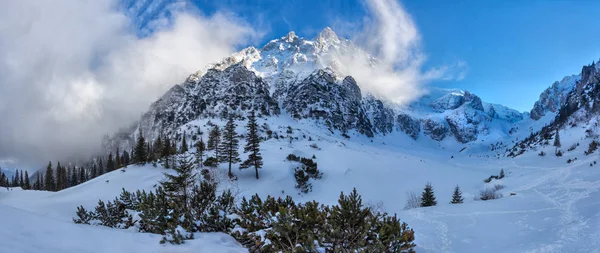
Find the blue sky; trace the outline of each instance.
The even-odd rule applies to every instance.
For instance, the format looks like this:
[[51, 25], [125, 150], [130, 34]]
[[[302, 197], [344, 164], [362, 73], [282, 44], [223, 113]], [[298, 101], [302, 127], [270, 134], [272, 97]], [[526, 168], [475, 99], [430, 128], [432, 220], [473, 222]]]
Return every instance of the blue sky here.
[[[579, 73], [582, 66], [600, 58], [600, 27], [597, 20], [600, 9], [600, 1], [457, 1], [407, 0], [400, 1], [415, 22], [421, 36], [423, 51], [428, 57], [424, 69], [462, 61], [468, 65], [465, 79], [448, 81], [432, 81], [429, 85], [470, 90], [488, 102], [503, 104], [521, 111], [529, 110], [542, 91], [556, 81], [567, 75]], [[311, 37], [327, 26], [333, 27], [335, 31], [343, 35], [353, 28], [358, 29], [364, 16], [368, 14], [363, 0], [334, 0], [330, 1], [302, 0], [281, 1], [277, 0], [192, 0], [194, 4], [207, 16], [221, 10], [231, 12], [265, 34], [254, 46], [260, 46], [270, 40], [284, 35], [292, 29], [300, 36]]]

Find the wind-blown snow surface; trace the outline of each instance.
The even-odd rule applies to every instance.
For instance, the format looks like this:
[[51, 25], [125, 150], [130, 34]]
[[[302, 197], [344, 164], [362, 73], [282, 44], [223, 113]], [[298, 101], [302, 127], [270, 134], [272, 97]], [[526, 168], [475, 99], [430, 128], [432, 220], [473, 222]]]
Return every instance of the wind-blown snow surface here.
[[[283, 116], [269, 119], [271, 130], [285, 138], [263, 141], [262, 150], [266, 165], [260, 171], [260, 180], [255, 179], [253, 170], [234, 171], [239, 179], [234, 182], [222, 181], [221, 188], [232, 188], [238, 197], [254, 195], [292, 195], [296, 201], [316, 200], [324, 204], [335, 204], [341, 191], [347, 192], [356, 187], [366, 203], [392, 213], [396, 213], [416, 231], [416, 252], [600, 252], [600, 164], [591, 166], [598, 155], [584, 156], [583, 151], [588, 144], [581, 140], [583, 132], [560, 132], [564, 147], [580, 141], [582, 147], [570, 152], [559, 158], [552, 156], [540, 157], [533, 151], [513, 159], [496, 157], [494, 153], [482, 151], [480, 146], [458, 144], [454, 141], [414, 140], [401, 133], [370, 139], [357, 134], [349, 140], [323, 130], [310, 121], [294, 121]], [[229, 236], [222, 234], [199, 234], [196, 239], [181, 246], [159, 245], [159, 236], [132, 231], [73, 224], [71, 220], [79, 204], [93, 209], [98, 199], [112, 200], [124, 187], [129, 190], [142, 189], [150, 190], [160, 180], [165, 169], [148, 166], [129, 166], [124, 172], [117, 170], [78, 186], [55, 193], [13, 190], [0, 192], [0, 249], [14, 252], [245, 252]], [[325, 174], [321, 180], [312, 181], [314, 191], [300, 196], [294, 186], [293, 165], [284, 160], [289, 153], [309, 157], [315, 155], [319, 168]], [[432, 182], [439, 206], [404, 210], [406, 192], [413, 191], [419, 194], [427, 182]], [[503, 198], [489, 201], [474, 201], [479, 191], [495, 184], [504, 184]], [[454, 185], [460, 185], [466, 203], [458, 205], [449, 205]], [[507, 174], [504, 179], [485, 184], [482, 180], [498, 173], [503, 168]], [[206, 121], [192, 121], [183, 127], [199, 126], [207, 132]], [[286, 134], [288, 125], [293, 126], [292, 142]], [[576, 157], [576, 162], [567, 164], [567, 159]], [[554, 148], [549, 146], [545, 152], [552, 154]], [[225, 166], [220, 166], [219, 173], [225, 173]], [[243, 132], [241, 125], [237, 131]]]

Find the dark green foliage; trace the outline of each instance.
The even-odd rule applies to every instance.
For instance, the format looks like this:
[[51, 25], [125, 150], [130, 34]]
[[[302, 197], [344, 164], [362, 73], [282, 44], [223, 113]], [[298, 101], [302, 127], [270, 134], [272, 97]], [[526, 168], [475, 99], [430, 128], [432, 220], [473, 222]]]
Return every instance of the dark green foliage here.
[[436, 199], [434, 195], [433, 188], [431, 184], [432, 183], [427, 183], [422, 194], [421, 201], [421, 207], [426, 207], [438, 205]]
[[362, 199], [357, 193], [355, 188], [350, 195], [346, 196], [342, 193], [338, 201], [338, 205], [331, 208], [330, 214], [327, 218], [327, 225], [325, 229], [326, 236], [324, 242], [332, 252], [340, 252], [342, 249], [348, 251], [353, 252], [368, 245], [366, 240], [370, 225], [369, 222], [370, 210], [362, 205]]
[[196, 144], [196, 163], [197, 163], [199, 167], [203, 167], [204, 158], [206, 149], [206, 146], [202, 138], [202, 136], [199, 141]]
[[220, 162], [224, 162], [228, 164], [228, 174], [230, 178], [234, 178], [231, 168], [232, 168], [232, 164], [240, 162], [239, 154], [238, 150], [239, 142], [238, 136], [235, 130], [236, 126], [235, 122], [232, 116], [230, 116], [223, 130], [222, 140], [217, 148], [218, 152], [217, 158]]
[[214, 157], [210, 156], [212, 157], [208, 157], [204, 162], [203, 165], [209, 167], [217, 167], [218, 163], [218, 159]]
[[589, 155], [593, 153], [597, 150], [599, 145], [600, 145], [600, 143], [595, 140], [593, 140], [589, 145], [588, 150], [584, 152], [585, 155]]
[[114, 171], [117, 167], [113, 158], [112, 152], [111, 152], [108, 157], [107, 160], [107, 172], [109, 172]]
[[490, 182], [494, 179], [499, 180], [497, 179], [501, 179], [505, 177], [505, 173], [503, 169], [502, 168], [499, 174], [500, 175], [492, 175], [483, 181], [486, 183], [489, 183]]
[[133, 159], [135, 163], [142, 164], [146, 162], [147, 160], [148, 154], [147, 145], [141, 129], [140, 129], [136, 143], [135, 149], [134, 152], [134, 157]]
[[92, 220], [94, 214], [85, 210], [83, 206], [81, 206], [77, 208], [77, 212], [76, 213], [78, 218], [77, 219], [73, 218], [73, 221], [78, 224], [87, 224], [89, 225], [91, 220]]
[[27, 189], [25, 188], [24, 187], [25, 183], [24, 182], [24, 174], [22, 170], [21, 170], [19, 174], [20, 174], [19, 181], [19, 187], [20, 185], [22, 189]]
[[191, 197], [190, 195], [195, 183], [197, 175], [195, 174], [193, 158], [188, 156], [183, 156], [178, 159], [177, 165], [174, 169], [177, 174], [171, 175], [173, 174], [164, 173], [166, 180], [160, 183], [161, 184], [168, 199], [179, 207], [178, 210], [184, 217], [184, 222], [182, 225], [186, 230], [191, 230], [193, 226], [190, 211], [190, 205]]
[[559, 134], [559, 130], [557, 129], [556, 129], [554, 141], [553, 146], [557, 148], [557, 149], [561, 147], [561, 143]]
[[302, 168], [311, 178], [316, 179], [320, 179], [322, 176], [322, 174], [318, 169], [317, 163], [313, 160], [308, 158], [301, 158], [300, 163], [301, 161], [302, 167]]
[[247, 159], [240, 165], [240, 169], [243, 169], [251, 167], [255, 167], [255, 173], [256, 179], [260, 179], [259, 178], [258, 168], [262, 168], [263, 163], [263, 159], [260, 150], [260, 137], [258, 131], [258, 127], [256, 119], [255, 112], [251, 111], [248, 121], [247, 127], [248, 133], [246, 136], [246, 144], [244, 148], [244, 153], [249, 153]]
[[285, 158], [289, 161], [293, 161], [298, 162], [300, 161], [300, 157], [297, 156], [293, 154], [290, 154]]
[[221, 132], [218, 126], [216, 125], [215, 124], [211, 130], [210, 129], [207, 145], [207, 150], [217, 150], [217, 148], [221, 140]]
[[55, 191], [56, 189], [56, 183], [54, 177], [54, 173], [51, 162], [50, 161], [46, 169], [44, 181], [44, 190], [49, 191]]
[[300, 166], [294, 169], [294, 176], [296, 180], [296, 185], [295, 187], [299, 189], [302, 193], [307, 193], [312, 191], [312, 183], [308, 182], [310, 178], [316, 179], [320, 179], [322, 177], [322, 173], [318, 169], [317, 164], [314, 160], [307, 158], [297, 156], [293, 154], [289, 154], [286, 159], [289, 161], [300, 162]]
[[25, 171], [24, 181], [24, 185], [23, 188], [27, 190], [31, 189], [31, 186], [29, 176], [27, 171]]
[[[269, 196], [263, 202], [257, 194], [249, 200], [243, 198], [238, 212], [239, 217], [238, 224], [245, 232], [236, 232], [232, 235], [252, 252], [321, 252], [317, 249], [321, 249], [327, 252], [414, 252], [414, 232], [404, 223], [400, 223], [396, 216], [389, 216], [384, 213], [374, 213], [369, 208], [362, 205], [362, 201], [359, 195], [354, 191], [349, 195], [341, 194], [338, 205], [332, 207], [320, 205], [314, 201], [296, 205], [290, 197], [284, 199], [280, 198], [276, 199]], [[260, 236], [265, 231], [264, 238]], [[263, 240], [269, 240], [269, 245]]]
[[454, 190], [451, 202], [449, 203], [454, 204], [459, 204], [463, 203], [464, 200], [462, 196], [462, 193], [458, 185], [457, 185]]
[[[165, 191], [162, 186], [150, 193], [142, 192], [130, 193], [124, 190], [119, 197], [112, 202], [99, 201], [95, 212], [89, 212], [81, 207], [77, 209], [77, 217], [74, 222], [84, 224], [95, 224], [118, 228], [138, 227], [141, 232], [147, 232], [164, 235], [160, 243], [182, 244], [187, 239], [192, 239], [193, 232], [223, 232], [232, 235], [252, 252], [319, 252], [323, 250], [327, 252], [414, 252], [414, 231], [395, 216], [390, 216], [385, 213], [376, 213], [362, 204], [362, 200], [355, 189], [348, 195], [341, 194], [336, 206], [325, 206], [313, 201], [302, 204], [295, 204], [291, 197], [281, 198], [266, 197], [264, 201], [256, 194], [249, 201], [244, 197], [238, 207], [235, 203], [233, 195], [230, 191], [225, 191], [217, 197], [216, 191], [217, 187], [214, 183], [204, 181], [195, 185], [190, 192], [187, 212], [179, 194], [174, 195]], [[140, 220], [131, 220], [130, 211], [138, 214]]]
[[232, 194], [229, 190], [225, 190], [210, 206], [205, 213], [206, 214], [201, 216], [200, 220], [203, 225], [201, 226], [200, 231], [205, 232], [229, 232], [233, 229], [235, 224], [228, 216], [235, 213], [236, 207], [234, 198]]
[[90, 177], [92, 178], [96, 178], [98, 176], [97, 169], [96, 165], [94, 163], [92, 166]]
[[294, 176], [296, 181], [296, 185], [295, 187], [299, 189], [302, 193], [307, 193], [311, 191], [312, 191], [312, 184], [308, 182], [310, 178], [308, 174], [302, 169], [298, 167], [297, 167], [294, 172]]
[[181, 152], [182, 154], [188, 151], [188, 146], [186, 138], [186, 135], [184, 131], [183, 135], [182, 142], [180, 150], [180, 154]]

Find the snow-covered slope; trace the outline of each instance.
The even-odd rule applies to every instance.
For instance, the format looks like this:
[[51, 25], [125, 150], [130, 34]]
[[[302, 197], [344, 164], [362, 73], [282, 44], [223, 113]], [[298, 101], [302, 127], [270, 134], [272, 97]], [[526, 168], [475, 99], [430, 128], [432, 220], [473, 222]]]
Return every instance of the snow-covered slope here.
[[[282, 138], [272, 138], [262, 143], [262, 151], [265, 158], [264, 168], [260, 170], [260, 180], [255, 180], [253, 170], [235, 171], [239, 180], [231, 182], [225, 179], [226, 166], [219, 167], [218, 174], [222, 175], [220, 187], [233, 189], [238, 198], [255, 194], [277, 196], [290, 195], [297, 201], [316, 200], [324, 204], [335, 204], [341, 190], [347, 192], [355, 187], [370, 206], [396, 214], [416, 231], [416, 252], [598, 252], [600, 231], [600, 171], [594, 163], [598, 156], [582, 156], [583, 148], [559, 157], [540, 157], [531, 152], [513, 159], [495, 157], [493, 153], [468, 148], [463, 151], [463, 145], [447, 141], [442, 149], [439, 142], [429, 139], [415, 140], [400, 132], [371, 138], [358, 134], [349, 140], [320, 127], [308, 119], [297, 121], [284, 115], [260, 118], [260, 123]], [[0, 192], [0, 212], [7, 215], [0, 216], [0, 239], [0, 249], [13, 249], [18, 252], [177, 252], [243, 252], [231, 238], [222, 234], [198, 234], [197, 239], [180, 246], [161, 246], [156, 236], [121, 230], [72, 224], [71, 219], [78, 204], [91, 209], [99, 199], [109, 200], [115, 197], [123, 186], [127, 189], [152, 189], [161, 178], [165, 169], [148, 166], [133, 166], [106, 174], [76, 187], [54, 193], [12, 190]], [[308, 157], [315, 156], [320, 170], [324, 173], [322, 179], [312, 181], [314, 191], [301, 195], [294, 186], [293, 165], [284, 159], [290, 153]], [[411, 191], [419, 193], [427, 182], [432, 183], [439, 204], [433, 207], [404, 210], [405, 193]], [[479, 191], [497, 184], [506, 185], [500, 192], [505, 196], [499, 200], [476, 201]], [[455, 185], [461, 186], [466, 203], [457, 205], [448, 204]], [[206, 118], [184, 124], [181, 129], [208, 128]], [[486, 184], [482, 180], [498, 173], [501, 169], [505, 170], [506, 178]], [[567, 145], [576, 141], [578, 137], [564, 133], [563, 142]], [[222, 125], [223, 121], [212, 119], [212, 123]], [[576, 157], [577, 161], [569, 164], [565, 161]], [[238, 132], [245, 133], [243, 126], [238, 126]], [[552, 152], [553, 147], [547, 146], [547, 152]], [[290, 134], [287, 126], [292, 126]]]
[[15, 188], [5, 189], [0, 189], [0, 252], [35, 253], [39, 252], [58, 253], [73, 253], [92, 252], [103, 253], [107, 252], [116, 253], [177, 252], [184, 253], [188, 252], [219, 253], [248, 252], [228, 235], [220, 233], [205, 233], [197, 234], [196, 239], [180, 246], [158, 244], [162, 236], [145, 233], [140, 233], [130, 230], [118, 230], [102, 227], [74, 224], [72, 219], [75, 215], [74, 211], [77, 206], [82, 205], [88, 208], [93, 208], [99, 199], [106, 200], [114, 199], [120, 192], [122, 188], [129, 190], [151, 190], [163, 177], [164, 169], [145, 166], [125, 168], [125, 172], [117, 170], [77, 186], [58, 192], [26, 191]]

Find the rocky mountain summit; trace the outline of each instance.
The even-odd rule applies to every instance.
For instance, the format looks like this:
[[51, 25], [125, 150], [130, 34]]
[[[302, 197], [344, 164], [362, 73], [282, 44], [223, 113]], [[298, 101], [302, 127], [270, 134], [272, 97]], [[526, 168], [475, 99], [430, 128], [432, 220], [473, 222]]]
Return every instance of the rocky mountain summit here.
[[127, 146], [118, 139], [131, 139], [135, 131], [141, 130], [152, 139], [161, 134], [173, 135], [186, 123], [199, 118], [224, 118], [231, 114], [242, 118], [252, 109], [262, 117], [281, 115], [297, 120], [311, 120], [334, 133], [338, 132], [348, 137], [353, 133], [371, 137], [401, 131], [412, 139], [429, 138], [438, 142], [451, 138], [461, 143], [472, 142], [492, 134], [509, 136], [515, 124], [527, 118], [538, 120], [548, 113], [556, 113], [567, 99], [567, 94], [574, 89], [581, 93], [589, 89], [579, 84], [592, 82], [592, 70], [564, 78], [543, 92], [530, 113], [522, 113], [501, 105], [485, 103], [475, 94], [464, 90], [431, 88], [426, 95], [409, 104], [402, 105], [377, 97], [361, 88], [361, 84], [350, 75], [345, 75], [339, 70], [343, 63], [338, 55], [352, 55], [368, 59], [373, 68], [377, 68], [377, 60], [348, 40], [339, 38], [330, 28], [326, 28], [313, 39], [300, 38], [292, 31], [285, 36], [271, 41], [260, 49], [249, 47], [191, 74], [184, 82], [173, 87], [154, 103], [130, 132], [113, 137], [109, 146]]

